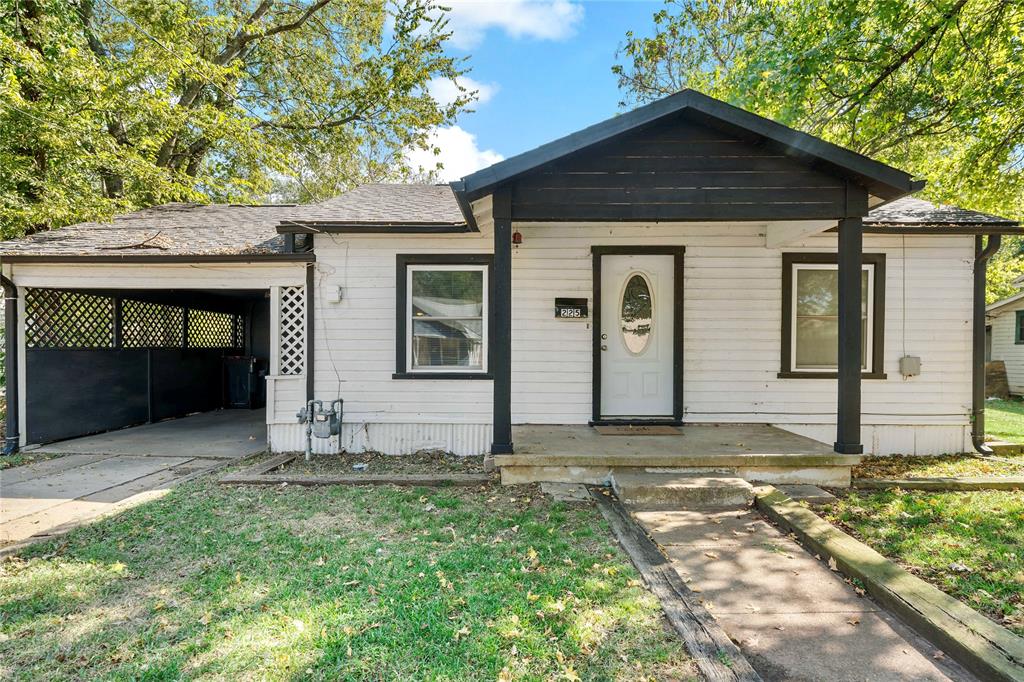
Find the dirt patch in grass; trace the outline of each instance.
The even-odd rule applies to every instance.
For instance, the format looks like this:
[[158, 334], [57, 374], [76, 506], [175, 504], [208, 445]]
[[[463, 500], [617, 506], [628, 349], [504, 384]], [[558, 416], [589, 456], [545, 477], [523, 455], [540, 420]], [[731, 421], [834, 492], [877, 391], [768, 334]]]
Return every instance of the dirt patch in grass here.
[[8, 469], [24, 465], [56, 458], [63, 456], [63, 453], [27, 452], [18, 452], [12, 455], [0, 456], [0, 470]]
[[369, 453], [353, 454], [348, 453], [313, 455], [308, 463], [300, 453], [292, 462], [272, 473], [288, 475], [334, 476], [361, 474], [432, 474], [436, 475], [484, 473], [483, 456], [460, 456], [438, 451], [422, 451], [411, 455], [387, 455], [379, 453]]
[[889, 490], [875, 492], [833, 491], [840, 495], [836, 502], [819, 507], [819, 513], [913, 573], [1018, 634], [1024, 635], [1024, 493], [998, 491], [937, 493], [918, 491]]
[[996, 458], [985, 458], [969, 454], [936, 456], [908, 456], [896, 455], [884, 457], [867, 457], [852, 469], [852, 476], [860, 478], [919, 478], [942, 477], [977, 477], [988, 476], [999, 477], [1024, 475], [1024, 455], [1005, 456], [1001, 455]]
[[645, 589], [594, 506], [554, 503], [533, 486], [420, 489], [389, 487], [224, 487], [205, 477], [175, 489], [169, 495], [24, 551], [18, 559], [0, 565], [0, 679], [250, 679], [295, 680], [696, 679], [696, 671], [679, 638], [666, 625], [657, 600]]

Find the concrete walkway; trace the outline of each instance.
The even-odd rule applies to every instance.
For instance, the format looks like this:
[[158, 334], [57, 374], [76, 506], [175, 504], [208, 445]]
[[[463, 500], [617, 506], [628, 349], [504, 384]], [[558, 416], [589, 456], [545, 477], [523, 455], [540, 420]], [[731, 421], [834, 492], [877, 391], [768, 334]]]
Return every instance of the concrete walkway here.
[[226, 411], [199, 415], [77, 439], [43, 447], [38, 451], [68, 453], [59, 457], [0, 471], [0, 548], [62, 532], [86, 521], [160, 496], [182, 481], [236, 459], [263, 451], [266, 447], [262, 411]]
[[836, 573], [750, 510], [738, 510], [723, 512], [674, 511], [638, 512], [634, 515], [666, 553], [683, 579], [698, 595], [764, 680], [851, 682], [855, 681], [954, 680], [975, 679], [867, 598], [861, 596]]

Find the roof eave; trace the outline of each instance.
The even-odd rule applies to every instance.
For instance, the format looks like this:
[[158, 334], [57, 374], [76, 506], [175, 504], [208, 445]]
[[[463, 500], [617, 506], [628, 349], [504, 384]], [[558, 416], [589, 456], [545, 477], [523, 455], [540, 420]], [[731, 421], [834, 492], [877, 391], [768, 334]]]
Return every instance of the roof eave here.
[[462, 206], [486, 194], [498, 185], [520, 176], [546, 163], [653, 123], [667, 116], [678, 114], [688, 110], [760, 136], [799, 155], [808, 155], [859, 179], [872, 194], [889, 201], [910, 194], [923, 187], [923, 182], [915, 180], [905, 172], [846, 149], [707, 96], [693, 90], [683, 91], [589, 127], [466, 176], [451, 186]]
[[474, 231], [467, 222], [460, 223], [442, 222], [395, 222], [337, 221], [322, 220], [324, 221], [291, 221], [277, 225], [276, 231], [280, 234], [309, 234], [326, 233], [349, 234], [436, 234], [463, 233]]
[[301, 253], [205, 254], [77, 254], [8, 253], [0, 255], [0, 263], [17, 263], [92, 264], [96, 263], [111, 264], [121, 263], [130, 264], [193, 263], [301, 263], [315, 262], [316, 258], [312, 252]]

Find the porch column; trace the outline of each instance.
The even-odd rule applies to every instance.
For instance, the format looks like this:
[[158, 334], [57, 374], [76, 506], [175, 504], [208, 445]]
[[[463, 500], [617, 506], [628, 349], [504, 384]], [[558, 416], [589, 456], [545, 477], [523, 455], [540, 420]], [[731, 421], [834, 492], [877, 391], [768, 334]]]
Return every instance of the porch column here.
[[835, 452], [843, 454], [863, 454], [863, 446], [860, 442], [861, 414], [861, 348], [862, 326], [861, 316], [862, 302], [862, 256], [863, 230], [862, 217], [840, 219], [838, 225], [838, 396], [837, 409], [837, 437], [834, 446]]
[[511, 216], [511, 196], [508, 187], [498, 187], [493, 194], [494, 249], [491, 291], [489, 370], [493, 377], [493, 429], [491, 454], [505, 454], [513, 452], [511, 425], [511, 297], [512, 289], [511, 266], [511, 243], [512, 239]]

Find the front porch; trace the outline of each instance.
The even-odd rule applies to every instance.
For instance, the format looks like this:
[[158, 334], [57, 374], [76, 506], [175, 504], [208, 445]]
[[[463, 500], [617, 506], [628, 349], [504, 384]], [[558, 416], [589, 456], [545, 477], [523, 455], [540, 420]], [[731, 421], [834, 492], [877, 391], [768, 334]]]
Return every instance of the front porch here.
[[496, 455], [494, 459], [503, 483], [556, 482], [607, 484], [614, 471], [631, 470], [672, 473], [718, 473], [738, 476], [750, 481], [778, 484], [804, 483], [840, 487], [849, 486], [851, 467], [861, 461], [861, 456], [837, 454], [829, 445], [768, 425], [760, 424], [689, 424], [679, 428], [679, 435], [602, 435], [592, 427], [581, 425], [522, 425], [512, 427], [516, 454]]

